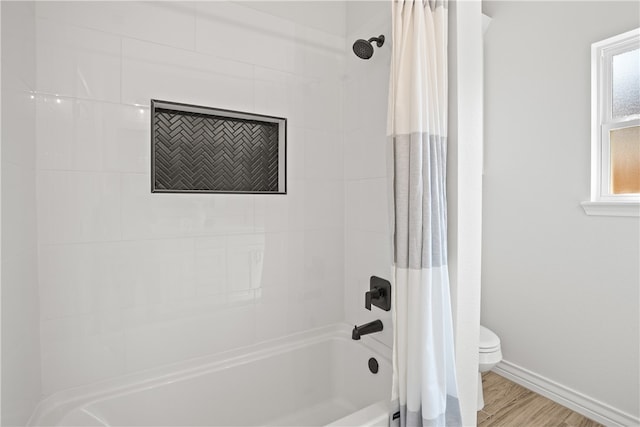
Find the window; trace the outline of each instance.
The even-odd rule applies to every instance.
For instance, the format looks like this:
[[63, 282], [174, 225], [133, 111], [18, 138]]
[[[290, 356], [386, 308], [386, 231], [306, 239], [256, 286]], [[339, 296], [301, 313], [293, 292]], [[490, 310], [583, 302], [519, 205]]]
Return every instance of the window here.
[[640, 28], [617, 36], [592, 44], [592, 137], [591, 200], [582, 204], [587, 214], [596, 215], [640, 216]]

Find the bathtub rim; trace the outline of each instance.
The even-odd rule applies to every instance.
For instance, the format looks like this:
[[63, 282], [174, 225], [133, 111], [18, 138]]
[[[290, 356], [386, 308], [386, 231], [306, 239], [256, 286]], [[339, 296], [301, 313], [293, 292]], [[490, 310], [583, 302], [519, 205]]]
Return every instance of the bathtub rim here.
[[[165, 385], [176, 381], [185, 380], [227, 368], [244, 364], [267, 357], [273, 356], [332, 339], [351, 341], [351, 332], [352, 326], [346, 323], [337, 323], [320, 327], [213, 354], [193, 358], [88, 384], [61, 390], [41, 400], [26, 424], [27, 427], [48, 426], [60, 421], [69, 411], [112, 397], [116, 397]], [[373, 337], [363, 337], [358, 343], [373, 352], [379, 357], [391, 364], [391, 349]]]
[[386, 426], [389, 418], [389, 412], [391, 405], [391, 401], [379, 401], [372, 404], [335, 421], [323, 427], [351, 427], [355, 426], [362, 427], [374, 427], [384, 425]]

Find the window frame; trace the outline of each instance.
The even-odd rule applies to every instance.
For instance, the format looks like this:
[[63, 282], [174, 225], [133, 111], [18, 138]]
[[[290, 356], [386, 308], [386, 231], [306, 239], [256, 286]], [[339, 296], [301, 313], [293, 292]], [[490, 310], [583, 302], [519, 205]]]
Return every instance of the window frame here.
[[590, 201], [581, 203], [586, 213], [590, 215], [640, 216], [640, 194], [611, 194], [610, 131], [623, 128], [640, 125], [640, 114], [614, 118], [612, 112], [612, 93], [613, 89], [612, 76], [613, 56], [640, 48], [640, 27], [592, 44], [591, 51], [591, 186]]

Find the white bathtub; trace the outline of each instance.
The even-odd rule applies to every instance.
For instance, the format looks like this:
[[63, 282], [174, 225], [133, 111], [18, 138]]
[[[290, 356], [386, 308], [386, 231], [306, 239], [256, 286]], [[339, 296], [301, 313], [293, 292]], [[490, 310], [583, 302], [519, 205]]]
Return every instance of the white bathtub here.
[[[253, 346], [117, 379], [60, 392], [42, 401], [28, 425], [81, 426], [382, 426], [387, 426], [387, 406], [391, 385], [390, 350], [367, 335], [359, 341], [351, 340], [351, 328], [346, 325], [334, 325]], [[373, 356], [380, 366], [377, 375], [370, 372], [368, 362]]]

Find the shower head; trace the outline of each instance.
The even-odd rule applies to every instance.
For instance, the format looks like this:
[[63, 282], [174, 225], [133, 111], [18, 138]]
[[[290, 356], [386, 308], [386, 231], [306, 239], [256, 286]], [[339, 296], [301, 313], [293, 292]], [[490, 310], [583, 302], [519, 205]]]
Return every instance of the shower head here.
[[362, 59], [368, 59], [372, 57], [374, 52], [373, 46], [370, 44], [375, 41], [378, 47], [382, 47], [384, 43], [385, 39], [384, 35], [380, 35], [379, 37], [373, 37], [368, 40], [358, 39], [353, 45], [353, 50], [356, 55]]

